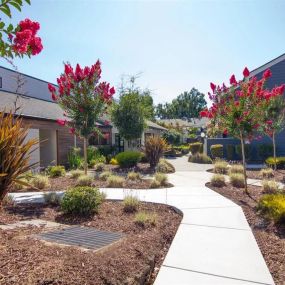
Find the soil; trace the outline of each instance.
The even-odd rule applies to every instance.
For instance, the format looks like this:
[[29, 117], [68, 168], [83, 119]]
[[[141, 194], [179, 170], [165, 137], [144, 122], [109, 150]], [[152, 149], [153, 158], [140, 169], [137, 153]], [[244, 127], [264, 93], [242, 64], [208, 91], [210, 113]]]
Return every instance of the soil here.
[[[66, 190], [71, 187], [73, 187], [77, 185], [77, 179], [75, 179], [65, 176], [67, 177], [63, 177], [49, 178], [50, 185], [51, 186], [43, 189], [28, 188], [26, 187], [20, 190], [19, 190], [15, 188], [10, 191], [13, 192], [41, 192], [62, 191]], [[134, 189], [150, 189], [151, 185], [152, 179], [150, 179], [130, 180], [126, 179], [121, 188]], [[95, 173], [96, 177], [92, 184], [92, 186], [102, 188], [108, 188], [108, 185], [106, 181], [104, 181], [100, 180]], [[172, 187], [174, 186], [170, 183], [166, 183], [168, 184], [155, 188], [167, 188]], [[115, 188], [119, 188], [121, 187], [117, 187]], [[113, 173], [116, 174], [118, 173]]]
[[264, 193], [262, 193], [262, 187], [249, 185], [249, 190], [251, 197], [245, 194], [243, 188], [236, 188], [229, 184], [220, 188], [214, 187], [209, 183], [206, 185], [213, 190], [228, 198], [237, 204], [241, 206], [254, 234], [256, 240], [258, 244], [270, 271], [276, 284], [277, 285], [284, 285], [285, 279], [285, 225], [278, 225], [266, 220], [258, 214], [256, 207], [259, 200]]
[[43, 231], [43, 228], [30, 227], [11, 230], [0, 230], [0, 284], [35, 284], [39, 285], [56, 284], [66, 285], [79, 284], [152, 284], [162, 263], [179, 225], [182, 217], [171, 208], [165, 205], [146, 203], [141, 203], [139, 210], [157, 214], [156, 224], [143, 227], [138, 225], [134, 221], [135, 213], [124, 213], [122, 202], [114, 202], [106, 201], [101, 206], [98, 214], [91, 217], [68, 216], [61, 213], [60, 208], [36, 204], [17, 205], [3, 208], [0, 213], [0, 224], [10, 223], [23, 220], [38, 218], [71, 225], [79, 225], [93, 227], [97, 229], [124, 233], [125, 237], [116, 243], [96, 252], [91, 250], [85, 251], [77, 247], [69, 246], [65, 247], [54, 244], [47, 244], [30, 236]]
[[[285, 170], [279, 169], [275, 171], [274, 172], [274, 177], [269, 179], [273, 179], [279, 182], [285, 183]], [[260, 174], [260, 170], [247, 170], [247, 174], [248, 178], [257, 179], [262, 179], [262, 176]]]

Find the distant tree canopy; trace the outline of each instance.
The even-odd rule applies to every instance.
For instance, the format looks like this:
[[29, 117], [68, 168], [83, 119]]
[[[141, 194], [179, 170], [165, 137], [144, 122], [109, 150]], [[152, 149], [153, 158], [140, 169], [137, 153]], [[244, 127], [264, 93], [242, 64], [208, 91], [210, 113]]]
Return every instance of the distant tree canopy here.
[[179, 95], [177, 98], [173, 99], [171, 103], [160, 104], [156, 105], [155, 116], [161, 119], [178, 119], [176, 118], [184, 119], [197, 118], [202, 110], [206, 108], [207, 104], [205, 99], [205, 95], [197, 90], [196, 88], [192, 88], [189, 92], [186, 91]]

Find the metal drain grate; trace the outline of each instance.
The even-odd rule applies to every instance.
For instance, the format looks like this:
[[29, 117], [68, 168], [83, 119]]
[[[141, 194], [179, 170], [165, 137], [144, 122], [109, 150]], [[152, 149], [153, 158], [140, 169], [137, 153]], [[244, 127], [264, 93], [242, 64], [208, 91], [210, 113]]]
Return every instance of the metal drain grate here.
[[36, 236], [42, 239], [50, 242], [54, 242], [68, 245], [78, 246], [90, 249], [99, 249], [110, 244], [117, 241], [123, 237], [123, 234], [110, 232], [100, 231], [93, 228], [74, 226], [76, 227], [71, 227], [59, 230], [43, 233]]

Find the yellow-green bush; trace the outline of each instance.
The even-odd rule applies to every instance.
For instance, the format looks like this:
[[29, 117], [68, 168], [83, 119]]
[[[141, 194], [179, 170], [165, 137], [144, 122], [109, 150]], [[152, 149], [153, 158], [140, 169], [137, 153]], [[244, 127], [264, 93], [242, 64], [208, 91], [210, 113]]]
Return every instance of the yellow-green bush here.
[[275, 193], [280, 190], [279, 184], [275, 181], [271, 180], [263, 180], [262, 182], [263, 192], [268, 193]]
[[65, 168], [64, 166], [58, 165], [56, 166], [52, 166], [48, 167], [47, 172], [48, 170], [48, 175], [51, 177], [58, 177], [65, 176], [66, 173]]
[[212, 162], [211, 158], [205, 154], [203, 153], [196, 153], [196, 154], [189, 157], [188, 161], [194, 163], [207, 164], [211, 164]]
[[78, 177], [77, 182], [77, 186], [91, 186], [93, 181], [93, 178], [89, 175], [82, 175]]
[[17, 190], [22, 190], [26, 188], [25, 184], [24, 186], [25, 183], [29, 184], [29, 181], [26, 179], [24, 178], [20, 178], [17, 180], [18, 181], [14, 183], [14, 188]]
[[114, 158], [113, 157], [110, 161], [110, 164], [113, 165], [118, 165], [118, 161]]
[[262, 176], [262, 178], [270, 178], [274, 177], [274, 174], [273, 169], [269, 168], [265, 168], [267, 169], [261, 169], [260, 172], [260, 176]]
[[211, 185], [212, 185], [216, 187], [223, 187], [225, 184], [225, 177], [223, 175], [219, 174], [214, 174], [211, 178]]
[[138, 198], [131, 195], [129, 195], [125, 197], [123, 201], [123, 208], [125, 212], [133, 212], [137, 211], [137, 210], [139, 206], [139, 200]]
[[210, 148], [211, 155], [214, 159], [219, 158], [223, 158], [224, 155], [223, 146], [222, 144], [213, 144], [215, 145], [211, 145]]
[[215, 173], [226, 174], [228, 169], [228, 163], [226, 161], [222, 160], [216, 160], [214, 164], [214, 171]]
[[132, 167], [136, 166], [139, 161], [140, 161], [141, 157], [141, 153], [137, 151], [125, 151], [116, 155], [116, 157], [115, 157], [118, 162], [119, 165], [124, 168]]
[[94, 169], [96, 170], [94, 171], [100, 172], [104, 171], [106, 167], [106, 165], [105, 164], [100, 162], [100, 163], [95, 164]]
[[245, 187], [244, 178], [243, 174], [239, 173], [230, 173], [230, 183], [235, 187], [236, 187], [240, 188]]
[[275, 223], [280, 222], [284, 223], [285, 221], [285, 195], [283, 194], [266, 194], [268, 195], [263, 195], [258, 204], [258, 208], [261, 213], [266, 217], [273, 220]]
[[140, 226], [143, 227], [150, 225], [155, 226], [157, 222], [157, 215], [155, 213], [139, 212], [135, 215], [135, 223]]
[[49, 193], [44, 193], [44, 197], [45, 203], [50, 204], [48, 205], [56, 206], [60, 204], [61, 199], [59, 195], [55, 192], [47, 192]]
[[175, 172], [175, 168], [174, 167], [171, 163], [164, 159], [160, 159], [160, 160], [156, 167], [156, 171], [162, 173], [173, 173]]
[[140, 173], [132, 171], [133, 172], [129, 172], [127, 175], [127, 179], [130, 180], [134, 181], [136, 180], [140, 180], [141, 178], [141, 177]]
[[159, 188], [161, 186], [160, 182], [155, 179], [154, 179], [151, 181], [150, 188]]
[[285, 157], [276, 157], [276, 161], [275, 162], [274, 157], [270, 157], [265, 160], [267, 161], [265, 161], [268, 166], [273, 167], [276, 163], [277, 168], [285, 168]]
[[49, 178], [47, 176], [43, 175], [35, 175], [33, 179], [31, 181], [31, 185], [36, 188], [39, 189], [49, 188], [50, 186]]
[[236, 173], [243, 174], [243, 169], [244, 171], [243, 165], [238, 164], [234, 164], [236, 165], [232, 165], [229, 169], [229, 172], [232, 174]]
[[166, 186], [168, 182], [168, 178], [166, 174], [160, 173], [156, 172], [158, 173], [155, 173], [155, 180], [159, 182], [161, 184], [159, 185]]
[[112, 172], [108, 171], [106, 171], [102, 172], [99, 176], [99, 179], [103, 181], [106, 181], [108, 178], [109, 177], [112, 175]]
[[117, 175], [112, 175], [107, 178], [107, 185], [108, 187], [117, 188], [117, 187], [119, 188], [123, 187], [123, 185], [125, 181], [126, 180], [122, 177]]
[[197, 142], [193, 143], [190, 143], [189, 145], [189, 149], [192, 155], [194, 155], [198, 153], [202, 153], [203, 151], [203, 143]]
[[78, 170], [74, 170], [70, 171], [70, 177], [74, 179], [76, 179], [83, 175], [84, 175], [84, 171], [77, 169]]

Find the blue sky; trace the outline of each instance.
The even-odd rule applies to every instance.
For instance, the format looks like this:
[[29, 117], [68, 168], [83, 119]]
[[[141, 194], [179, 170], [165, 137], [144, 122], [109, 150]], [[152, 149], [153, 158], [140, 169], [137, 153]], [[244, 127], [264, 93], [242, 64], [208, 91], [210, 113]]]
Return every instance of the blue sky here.
[[[14, 12], [13, 23], [28, 17], [41, 23], [40, 35], [43, 41], [44, 49], [41, 54], [30, 59], [16, 60], [16, 64], [21, 72], [49, 81], [54, 82], [63, 69], [62, 62], [69, 61], [73, 64], [91, 65], [99, 58], [102, 62], [103, 73], [102, 77], [115, 86], [119, 85], [122, 74], [142, 74], [137, 83], [141, 86], [152, 90], [155, 103], [169, 101], [184, 91], [195, 87], [206, 94], [209, 90], [209, 81], [217, 83], [227, 82], [231, 74], [235, 73], [238, 79], [245, 65], [251, 70], [280, 55], [285, 52], [285, 39], [284, 35], [285, 25], [284, 15], [285, 7], [285, 1], [266, 0], [238, 1], [230, 0], [218, 1], [143, 1], [47, 0], [32, 0], [31, 6], [26, 5], [22, 13]], [[10, 67], [2, 60], [1, 65]]]

